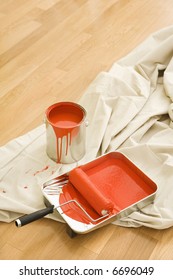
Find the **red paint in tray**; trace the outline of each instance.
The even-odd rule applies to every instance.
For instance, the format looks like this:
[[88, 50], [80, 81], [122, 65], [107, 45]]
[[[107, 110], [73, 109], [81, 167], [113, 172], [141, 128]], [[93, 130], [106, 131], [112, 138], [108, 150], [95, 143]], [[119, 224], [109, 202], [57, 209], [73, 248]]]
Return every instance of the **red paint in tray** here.
[[[60, 204], [73, 199], [78, 201], [81, 205], [93, 219], [96, 219], [102, 215], [101, 210], [107, 207], [110, 217], [131, 206], [153, 194], [156, 190], [156, 184], [149, 178], [121, 153], [115, 152], [116, 153], [111, 153], [101, 157], [85, 165], [78, 167], [70, 172], [69, 177], [70, 182], [63, 187], [63, 191], [59, 199]], [[91, 223], [90, 219], [83, 212], [75, 203], [71, 203], [62, 207], [62, 209], [65, 214], [73, 219], [83, 223]]]

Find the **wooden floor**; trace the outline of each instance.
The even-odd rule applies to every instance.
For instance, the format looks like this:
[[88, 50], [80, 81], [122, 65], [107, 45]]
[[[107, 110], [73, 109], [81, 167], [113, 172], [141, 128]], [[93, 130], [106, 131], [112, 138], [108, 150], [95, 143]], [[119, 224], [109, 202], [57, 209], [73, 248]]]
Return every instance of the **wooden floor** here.
[[[0, 118], [0, 145], [4, 145], [7, 141], [27, 132], [42, 123], [45, 108], [55, 102], [63, 100], [76, 101], [80, 98], [86, 88], [99, 72], [108, 70], [114, 62], [125, 55], [152, 33], [173, 23], [173, 0], [65, 0], [0, 0]], [[162, 230], [157, 230], [146, 228], [122, 228], [111, 224], [89, 234], [79, 235], [72, 239], [66, 234], [66, 225], [47, 219], [43, 219], [20, 229], [16, 228], [13, 223], [0, 223], [0, 259], [100, 259], [146, 259], [173, 259], [173, 228]]]

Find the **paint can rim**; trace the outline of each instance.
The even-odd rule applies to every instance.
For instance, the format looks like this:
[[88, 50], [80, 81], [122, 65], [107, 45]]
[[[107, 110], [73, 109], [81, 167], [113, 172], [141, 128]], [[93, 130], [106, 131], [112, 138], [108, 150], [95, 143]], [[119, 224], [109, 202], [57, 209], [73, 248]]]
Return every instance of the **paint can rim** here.
[[[51, 105], [47, 108], [45, 112], [47, 122], [51, 125], [54, 126], [56, 125], [50, 120], [49, 115], [52, 110], [57, 107], [66, 106], [71, 106], [77, 108], [82, 112], [83, 116], [80, 121], [73, 126], [72, 124], [71, 128], [73, 127], [77, 127], [81, 125], [84, 121], [86, 117], [87, 113], [84, 107], [83, 107], [79, 104], [74, 102], [66, 101], [62, 102], [58, 102]], [[58, 128], [58, 125], [55, 126]], [[61, 129], [63, 128], [61, 127], [60, 127]]]

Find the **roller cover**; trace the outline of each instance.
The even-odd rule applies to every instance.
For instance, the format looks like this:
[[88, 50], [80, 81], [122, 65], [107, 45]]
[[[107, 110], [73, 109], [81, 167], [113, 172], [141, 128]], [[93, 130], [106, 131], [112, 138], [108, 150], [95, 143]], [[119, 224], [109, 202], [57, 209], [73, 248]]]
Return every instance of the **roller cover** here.
[[91, 181], [87, 175], [83, 170], [79, 168], [74, 168], [69, 174], [69, 180], [73, 185], [88, 202], [98, 214], [102, 216], [112, 211], [114, 207], [114, 205], [112, 201], [104, 196]]

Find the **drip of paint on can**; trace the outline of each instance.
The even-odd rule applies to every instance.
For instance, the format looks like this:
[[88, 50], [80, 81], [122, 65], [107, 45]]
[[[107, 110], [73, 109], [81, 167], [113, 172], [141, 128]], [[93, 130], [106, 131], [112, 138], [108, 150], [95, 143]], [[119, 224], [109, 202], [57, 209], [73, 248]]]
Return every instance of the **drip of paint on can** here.
[[[61, 163], [61, 158], [62, 160], [63, 153], [67, 156], [69, 151], [69, 147], [71, 146], [73, 139], [78, 135], [81, 126], [85, 117], [85, 110], [79, 105], [75, 103], [69, 102], [62, 102], [54, 104], [47, 109], [46, 114], [48, 125], [51, 125], [53, 129], [56, 139], [56, 159], [57, 163]], [[51, 137], [53, 137], [52, 134]]]

